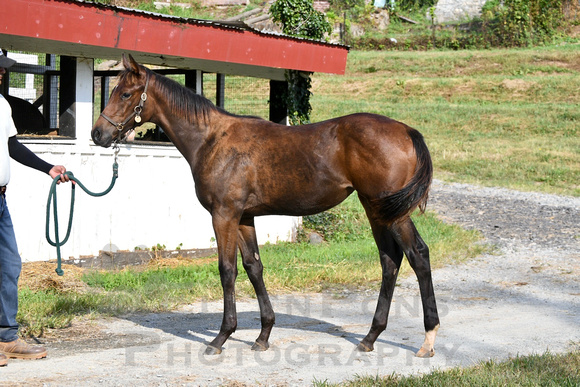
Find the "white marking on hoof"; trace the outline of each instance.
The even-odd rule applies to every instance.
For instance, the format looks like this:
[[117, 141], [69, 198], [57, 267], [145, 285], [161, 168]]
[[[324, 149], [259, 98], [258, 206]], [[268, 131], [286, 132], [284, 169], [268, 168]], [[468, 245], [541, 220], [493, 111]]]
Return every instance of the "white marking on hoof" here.
[[422, 358], [426, 358], [433, 357], [435, 353], [434, 348], [435, 339], [439, 328], [439, 324], [432, 330], [426, 332], [425, 336], [425, 340], [422, 346], [415, 356]]
[[433, 357], [435, 353], [434, 349], [428, 350], [427, 350], [422, 347], [415, 355], [416, 357], [421, 358], [428, 358]]

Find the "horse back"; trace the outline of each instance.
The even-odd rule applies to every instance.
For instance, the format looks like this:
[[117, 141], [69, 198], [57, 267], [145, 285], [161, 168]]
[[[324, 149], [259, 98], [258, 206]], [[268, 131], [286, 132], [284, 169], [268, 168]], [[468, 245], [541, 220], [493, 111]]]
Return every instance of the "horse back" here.
[[[246, 212], [252, 215], [276, 214], [301, 215], [319, 212], [335, 206], [355, 190], [364, 196], [372, 198], [399, 190], [413, 177], [416, 161], [408, 126], [381, 115], [360, 113], [302, 126], [286, 126], [251, 118], [230, 117], [216, 132], [212, 153], [202, 164], [209, 173], [202, 180], [207, 189], [201, 188], [207, 195], [209, 190], [215, 193], [209, 200], [217, 200], [227, 192], [230, 201], [234, 196], [243, 204]], [[228, 188], [220, 186], [220, 182], [227, 182]]]

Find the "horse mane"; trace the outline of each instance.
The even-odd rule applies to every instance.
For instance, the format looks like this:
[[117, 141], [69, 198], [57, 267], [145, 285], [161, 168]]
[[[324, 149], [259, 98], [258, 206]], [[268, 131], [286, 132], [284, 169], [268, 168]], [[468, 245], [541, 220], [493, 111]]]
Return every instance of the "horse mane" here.
[[[172, 114], [182, 117], [192, 124], [194, 124], [207, 119], [212, 111], [217, 111], [223, 114], [236, 117], [243, 117], [263, 119], [259, 117], [247, 116], [239, 116], [229, 112], [217, 106], [211, 101], [205, 97], [169, 78], [144, 67], [140, 67], [148, 73], [150, 77], [154, 77], [157, 85], [157, 90], [160, 94], [167, 102]], [[120, 78], [128, 76], [132, 71], [126, 70], [120, 74]]]
[[172, 113], [182, 117], [192, 124], [197, 122], [206, 120], [211, 111], [217, 110], [217, 108], [211, 101], [204, 97], [197, 94], [192, 90], [167, 77], [157, 74], [152, 71], [147, 69], [147, 70], [155, 75], [155, 79], [158, 87], [158, 92], [166, 99], [167, 103], [170, 108]]

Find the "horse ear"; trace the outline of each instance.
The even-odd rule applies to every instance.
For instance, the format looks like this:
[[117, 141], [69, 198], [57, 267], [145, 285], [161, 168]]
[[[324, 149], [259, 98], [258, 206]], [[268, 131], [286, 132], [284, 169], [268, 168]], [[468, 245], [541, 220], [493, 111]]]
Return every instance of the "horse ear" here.
[[126, 69], [138, 75], [139, 73], [139, 65], [130, 54], [127, 54], [123, 53], [122, 57], [123, 61], [123, 64]]

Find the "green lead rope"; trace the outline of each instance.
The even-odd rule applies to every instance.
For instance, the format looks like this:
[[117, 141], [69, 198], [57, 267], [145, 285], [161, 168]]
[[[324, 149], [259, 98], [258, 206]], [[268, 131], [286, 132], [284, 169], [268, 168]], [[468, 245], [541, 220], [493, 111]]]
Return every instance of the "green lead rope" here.
[[[75, 193], [76, 185], [81, 187], [89, 196], [98, 197], [103, 196], [110, 192], [114, 185], [118, 176], [118, 164], [116, 158], [118, 150], [115, 154], [115, 160], [113, 164], [113, 174], [111, 182], [108, 188], [102, 192], [95, 193], [89, 190], [70, 172], [65, 173], [69, 178], [72, 181], [76, 182], [76, 184], [71, 184], [71, 196], [68, 227], [66, 237], [61, 242], [59, 235], [57, 201], [56, 188], [57, 184], [60, 179], [60, 175], [54, 178], [50, 189], [47, 202], [46, 229], [46, 238], [49, 244], [56, 247], [57, 251], [57, 267], [55, 270], [58, 275], [62, 276], [64, 272], [61, 267], [62, 262], [60, 249], [68, 240], [71, 232], [73, 215], [74, 211]], [[51, 203], [54, 203], [52, 213], [53, 211], [54, 223], [54, 233], [55, 239], [51, 241], [50, 232], [50, 212]]]

